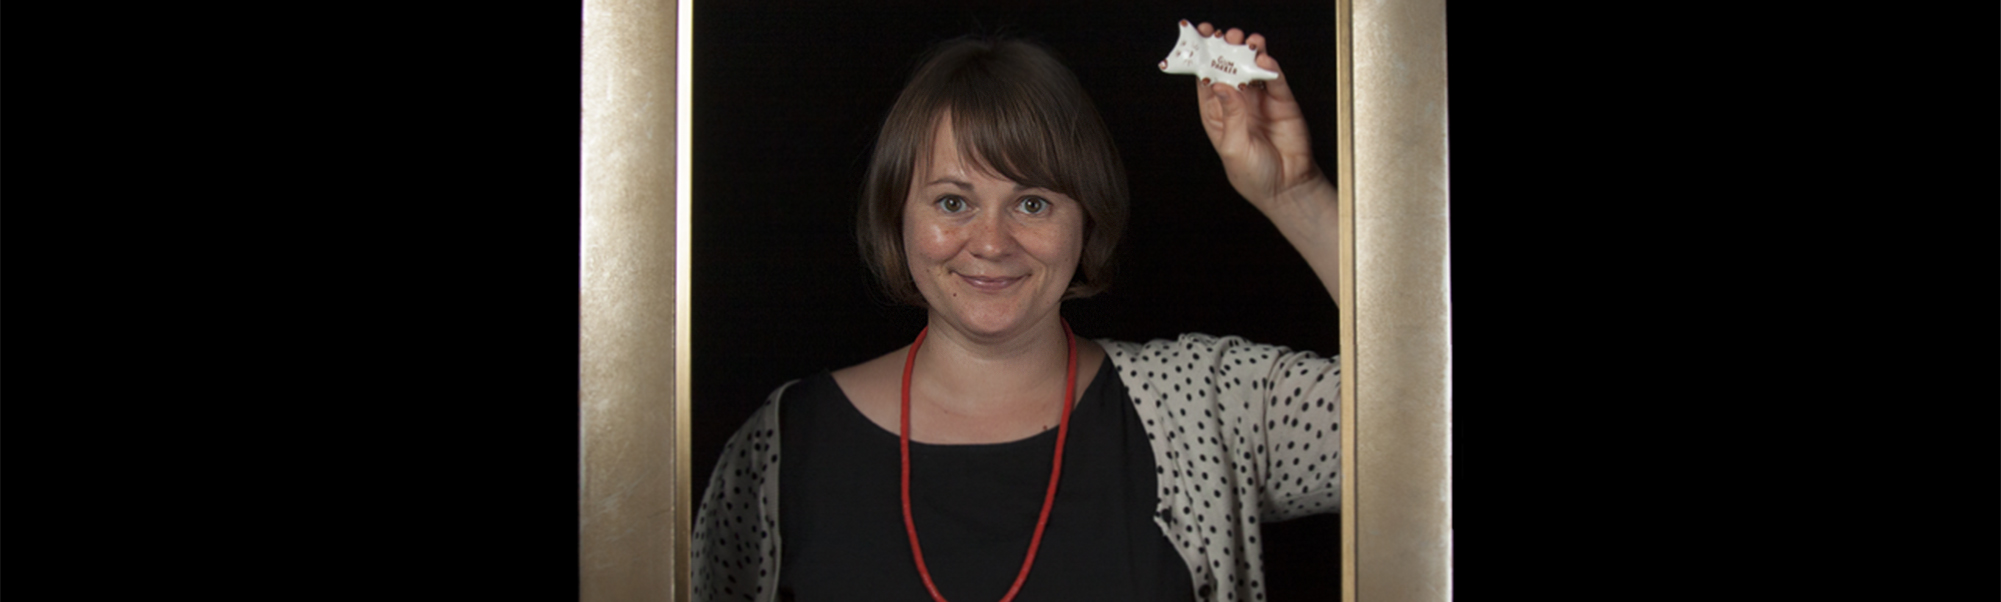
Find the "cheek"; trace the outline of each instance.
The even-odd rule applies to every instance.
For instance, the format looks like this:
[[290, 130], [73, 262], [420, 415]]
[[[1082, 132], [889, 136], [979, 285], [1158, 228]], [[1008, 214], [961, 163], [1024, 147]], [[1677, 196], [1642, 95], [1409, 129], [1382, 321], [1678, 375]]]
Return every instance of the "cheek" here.
[[1076, 216], [1068, 228], [1068, 247], [1067, 251], [1073, 263], [1081, 259], [1081, 254], [1086, 242], [1086, 236], [1084, 220], [1081, 216]]
[[934, 223], [921, 223], [906, 221], [903, 231], [903, 236], [906, 253], [913, 267], [924, 264], [942, 262], [956, 252], [951, 231], [945, 226]]
[[1040, 237], [1036, 245], [1044, 262], [1059, 270], [1076, 270], [1080, 262], [1084, 243], [1081, 224], [1051, 231]]

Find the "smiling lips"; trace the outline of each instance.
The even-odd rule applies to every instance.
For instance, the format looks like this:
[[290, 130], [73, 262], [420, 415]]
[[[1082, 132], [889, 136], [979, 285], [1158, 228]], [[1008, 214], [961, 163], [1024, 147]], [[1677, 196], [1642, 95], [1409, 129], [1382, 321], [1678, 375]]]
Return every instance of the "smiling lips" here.
[[996, 292], [1004, 290], [1013, 284], [1023, 279], [1022, 277], [977, 277], [965, 274], [957, 274], [961, 280], [974, 289], [985, 292]]

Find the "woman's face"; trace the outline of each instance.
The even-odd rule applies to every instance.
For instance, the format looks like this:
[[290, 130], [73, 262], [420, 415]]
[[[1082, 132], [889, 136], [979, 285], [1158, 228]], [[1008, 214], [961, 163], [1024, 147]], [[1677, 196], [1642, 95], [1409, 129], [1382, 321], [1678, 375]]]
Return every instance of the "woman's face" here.
[[903, 235], [910, 273], [934, 316], [967, 335], [984, 339], [1005, 339], [1053, 319], [1081, 258], [1085, 219], [1082, 207], [1070, 197], [1047, 189], [1023, 187], [961, 158], [949, 115], [944, 115], [935, 133], [931, 155], [918, 163], [903, 217]]

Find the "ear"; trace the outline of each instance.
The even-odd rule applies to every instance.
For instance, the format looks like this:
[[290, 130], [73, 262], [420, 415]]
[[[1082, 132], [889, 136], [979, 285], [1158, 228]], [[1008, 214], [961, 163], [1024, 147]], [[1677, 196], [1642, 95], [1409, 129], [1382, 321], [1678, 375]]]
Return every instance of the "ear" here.
[[1196, 31], [1193, 25], [1185, 24], [1180, 26], [1178, 41], [1168, 57], [1161, 62], [1161, 68], [1165, 73], [1174, 74], [1190, 74], [1196, 72], [1196, 57], [1202, 50], [1203, 40]]
[[1185, 22], [1180, 25], [1179, 32], [1179, 43], [1194, 43], [1198, 42], [1202, 39], [1194, 26]]

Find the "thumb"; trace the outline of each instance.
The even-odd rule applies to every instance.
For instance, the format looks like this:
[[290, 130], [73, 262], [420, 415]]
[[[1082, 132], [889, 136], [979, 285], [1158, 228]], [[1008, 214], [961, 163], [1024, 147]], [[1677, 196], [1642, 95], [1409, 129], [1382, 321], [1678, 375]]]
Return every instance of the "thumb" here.
[[1225, 119], [1234, 119], [1241, 118], [1243, 107], [1242, 97], [1239, 91], [1230, 85], [1218, 82], [1210, 85], [1211, 91], [1219, 100]]
[[1247, 110], [1245, 98], [1243, 92], [1228, 84], [1217, 83], [1212, 85], [1212, 90], [1218, 98], [1224, 130], [1222, 137], [1226, 144], [1240, 142], [1246, 134]]

